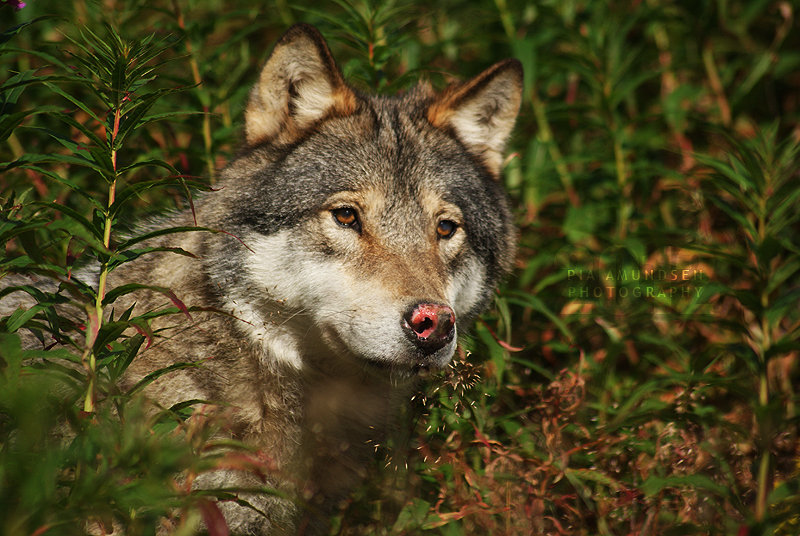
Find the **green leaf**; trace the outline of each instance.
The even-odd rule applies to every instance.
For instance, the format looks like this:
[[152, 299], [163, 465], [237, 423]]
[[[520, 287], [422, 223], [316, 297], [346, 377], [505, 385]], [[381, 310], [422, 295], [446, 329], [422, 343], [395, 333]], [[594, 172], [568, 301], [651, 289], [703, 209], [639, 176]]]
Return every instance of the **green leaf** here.
[[117, 57], [114, 66], [110, 79], [110, 88], [117, 94], [116, 96], [117, 102], [121, 104], [123, 99], [127, 97], [126, 93], [127, 89], [127, 82], [126, 73], [129, 61], [127, 57]]
[[56, 107], [46, 106], [42, 106], [35, 110], [18, 112], [0, 117], [0, 142], [4, 141], [10, 137], [13, 132], [22, 122], [28, 116], [40, 114], [50, 114], [56, 111]]
[[0, 86], [0, 116], [12, 113], [13, 109], [24, 89], [24, 85], [18, 85], [19, 82], [28, 82], [33, 78], [34, 70], [27, 70], [11, 77]]
[[22, 368], [23, 355], [19, 336], [13, 333], [4, 333], [0, 332], [0, 366], [0, 385], [3, 395], [0, 395], [0, 402], [4, 402], [3, 398], [8, 397], [10, 398], [15, 396], [20, 382], [20, 375]]
[[38, 243], [37, 235], [32, 231], [25, 231], [18, 234], [19, 241], [27, 254], [38, 263], [42, 264], [46, 263], [43, 252]]
[[538, 297], [528, 293], [509, 291], [507, 299], [508, 303], [513, 303], [529, 308], [542, 314], [548, 318], [559, 330], [567, 340], [574, 340], [574, 335], [560, 317], [551, 311], [549, 307]]
[[[181, 175], [170, 163], [157, 159], [150, 159], [136, 162], [128, 166], [119, 169], [118, 173], [121, 175], [130, 171], [144, 167], [160, 167], [168, 171], [174, 175], [166, 178], [174, 182], [181, 182], [186, 176]], [[192, 184], [197, 188], [209, 189], [205, 184], [199, 181], [193, 181]], [[160, 182], [165, 179], [159, 179], [157, 180], [148, 182]]]
[[768, 500], [769, 504], [775, 505], [788, 499], [792, 499], [796, 500], [800, 495], [800, 480], [798, 477], [794, 477], [776, 486], [774, 490], [770, 494]]
[[124, 394], [129, 397], [137, 393], [149, 385], [162, 376], [176, 371], [194, 368], [199, 368], [205, 365], [206, 360], [202, 360], [194, 363], [188, 363], [184, 362], [171, 365], [167, 367], [156, 370], [147, 375], [139, 381], [130, 389]]
[[122, 353], [116, 357], [112, 365], [109, 369], [111, 373], [111, 378], [113, 382], [119, 379], [129, 366], [138, 353], [145, 340], [144, 336], [137, 334], [124, 342], [124, 349]]
[[[79, 108], [100, 124], [104, 122], [95, 112], [80, 99], [74, 96], [72, 93], [62, 90], [59, 86], [44, 80], [42, 83], [52, 91], [68, 100]], [[102, 144], [96, 142], [97, 146]]]
[[129, 249], [121, 251], [115, 254], [109, 259], [108, 264], [109, 269], [112, 270], [121, 265], [135, 260], [144, 255], [152, 253], [165, 252], [173, 253], [193, 258], [198, 258], [195, 254], [186, 251], [178, 247], [146, 247], [148, 248], [134, 249]]
[[[695, 154], [694, 157], [699, 163], [706, 165], [718, 172], [717, 178], [723, 179], [727, 179], [733, 184], [737, 186], [739, 190], [730, 189], [723, 181], [715, 180], [714, 184], [724, 188], [739, 199], [743, 199], [744, 194], [755, 190], [755, 184], [748, 175], [742, 173], [731, 165], [725, 163], [715, 158], [700, 154]], [[732, 158], [732, 162], [736, 162], [736, 158]]]
[[105, 347], [119, 338], [130, 326], [130, 322], [125, 322], [119, 321], [115, 322], [105, 322], [98, 331], [93, 348], [94, 354], [99, 356], [105, 354]]
[[47, 226], [48, 222], [45, 220], [38, 219], [30, 222], [18, 221], [5, 221], [0, 224], [0, 243], [4, 243], [11, 239], [24, 233], [29, 233]]
[[121, 120], [118, 132], [114, 142], [114, 148], [119, 149], [130, 132], [140, 127], [145, 116], [155, 103], [162, 97], [173, 93], [185, 91], [188, 88], [180, 87], [172, 87], [162, 89], [140, 96], [134, 96], [131, 105], [126, 106], [125, 113]]
[[105, 252], [110, 253], [102, 244], [104, 237], [104, 231], [103, 227], [98, 226], [90, 222], [75, 210], [67, 206], [56, 203], [39, 201], [30, 204], [34, 206], [43, 206], [59, 212], [70, 218], [80, 224], [83, 228], [94, 236], [99, 241]]
[[693, 475], [661, 477], [652, 475], [646, 479], [641, 488], [645, 495], [653, 497], [665, 489], [672, 488], [684, 488], [704, 490], [713, 493], [722, 498], [730, 496], [730, 489], [723, 485], [716, 483], [713, 479], [708, 476], [700, 474], [691, 474]]
[[[168, 112], [155, 114], [141, 118], [138, 123], [134, 128], [140, 128], [144, 125], [163, 120], [169, 120], [194, 115], [205, 115], [205, 112], [195, 111], [183, 111], [179, 112]], [[190, 89], [193, 87], [188, 87], [184, 89]]]
[[614, 417], [604, 428], [604, 433], [611, 433], [623, 426], [629, 425], [634, 421], [632, 417], [636, 412], [642, 400], [653, 398], [669, 384], [670, 380], [662, 378], [647, 381], [637, 386], [633, 392], [629, 393], [621, 407], [615, 412]]
[[12, 38], [30, 25], [36, 24], [42, 21], [56, 19], [63, 20], [63, 18], [53, 15], [44, 15], [17, 25], [5, 30], [0, 36], [0, 49]]
[[145, 191], [155, 188], [164, 187], [177, 184], [181, 186], [188, 194], [188, 186], [203, 191], [209, 191], [211, 188], [203, 182], [177, 173], [177, 171], [168, 164], [159, 160], [149, 160], [138, 162], [120, 170], [120, 174], [140, 167], [151, 166], [156, 166], [163, 167], [176, 174], [165, 178], [139, 182], [129, 185], [117, 194], [115, 201], [109, 211], [112, 216], [116, 217], [123, 206], [132, 197], [138, 196]]
[[747, 214], [741, 211], [739, 207], [731, 206], [727, 201], [720, 197], [713, 195], [707, 195], [706, 197], [712, 201], [716, 205], [732, 219], [752, 237], [758, 236], [756, 230], [752, 222], [748, 219]]
[[151, 290], [162, 294], [169, 298], [178, 309], [181, 310], [190, 320], [191, 317], [187, 308], [183, 302], [169, 288], [135, 283], [130, 283], [116, 287], [107, 293], [103, 301], [104, 306], [111, 304], [119, 297], [129, 294], [138, 290]]
[[8, 333], [14, 333], [23, 326], [38, 313], [47, 307], [46, 305], [36, 304], [27, 309], [19, 308], [14, 311], [5, 321], [6, 324], [5, 329]]
[[585, 241], [591, 237], [604, 225], [610, 221], [611, 214], [608, 207], [601, 203], [577, 207], [570, 205], [567, 210], [567, 215], [563, 222], [563, 232], [571, 243], [575, 244], [579, 244]]
[[99, 210], [105, 210], [105, 206], [90, 193], [76, 183], [63, 177], [57, 173], [38, 166], [30, 165], [24, 165], [24, 169], [30, 169], [70, 188], [74, 192], [81, 196], [95, 206]]
[[[91, 128], [87, 127], [76, 120], [70, 115], [63, 113], [51, 113], [50, 115], [61, 120], [77, 130], [87, 137], [91, 143], [93, 145], [97, 148], [103, 149], [106, 155], [103, 158], [109, 162], [105, 167], [110, 167], [110, 157], [107, 156], [110, 150], [104, 140], [102, 140], [97, 136]], [[86, 146], [77, 143], [77, 150], [86, 150]]]
[[203, 227], [187, 226], [180, 226], [160, 229], [129, 239], [118, 244], [117, 249], [119, 251], [125, 250], [138, 243], [161, 236], [172, 234], [190, 232], [204, 232], [219, 233], [223, 231]]
[[4, 162], [0, 163], [0, 172], [5, 172], [13, 169], [17, 167], [49, 163], [54, 163], [83, 166], [92, 169], [105, 176], [106, 174], [106, 169], [98, 165], [90, 159], [79, 155], [53, 154], [35, 154], [27, 153], [12, 162]]

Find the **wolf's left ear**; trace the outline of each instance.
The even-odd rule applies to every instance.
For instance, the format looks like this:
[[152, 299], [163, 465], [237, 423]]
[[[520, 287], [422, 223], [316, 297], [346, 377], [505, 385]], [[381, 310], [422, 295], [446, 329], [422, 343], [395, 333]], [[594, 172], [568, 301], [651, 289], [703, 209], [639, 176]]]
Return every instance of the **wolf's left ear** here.
[[435, 127], [452, 129], [458, 138], [487, 168], [495, 177], [499, 177], [503, 159], [502, 153], [506, 142], [513, 128], [520, 105], [523, 91], [523, 71], [521, 63], [514, 59], [508, 59], [494, 65], [467, 83], [449, 85], [435, 100], [428, 110], [427, 115], [428, 121]]
[[269, 141], [275, 141], [287, 143], [294, 141], [305, 131], [322, 119], [333, 116], [345, 116], [354, 112], [357, 104], [355, 94], [346, 84], [322, 35], [312, 26], [300, 23], [293, 26], [280, 38], [264, 66], [257, 84], [253, 89], [245, 112], [245, 127], [247, 143], [251, 145]]

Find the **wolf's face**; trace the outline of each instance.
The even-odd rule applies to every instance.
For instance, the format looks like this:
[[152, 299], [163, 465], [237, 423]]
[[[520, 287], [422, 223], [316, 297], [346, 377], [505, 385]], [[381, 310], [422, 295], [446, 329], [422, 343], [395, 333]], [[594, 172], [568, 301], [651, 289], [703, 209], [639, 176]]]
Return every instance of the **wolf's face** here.
[[514, 243], [509, 211], [498, 181], [501, 149], [512, 126], [520, 100], [520, 70], [515, 61], [498, 64], [467, 84], [452, 86], [439, 95], [423, 85], [402, 96], [387, 98], [360, 96], [345, 85], [321, 37], [307, 26], [281, 40], [267, 63], [247, 111], [248, 149], [226, 169], [218, 214], [225, 214], [225, 225], [244, 245], [231, 238], [214, 255], [221, 269], [218, 284], [235, 316], [241, 318], [251, 339], [264, 347], [266, 357], [300, 368], [310, 365], [331, 369], [348, 362], [367, 369], [389, 369], [405, 376], [446, 366], [455, 350], [457, 336], [487, 304], [499, 276], [510, 267]]

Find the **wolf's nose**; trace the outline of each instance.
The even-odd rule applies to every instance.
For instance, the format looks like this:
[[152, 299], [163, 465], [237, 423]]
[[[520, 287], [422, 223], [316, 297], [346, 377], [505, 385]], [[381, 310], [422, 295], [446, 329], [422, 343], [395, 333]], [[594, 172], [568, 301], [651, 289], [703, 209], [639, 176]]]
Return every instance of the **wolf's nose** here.
[[425, 355], [432, 354], [445, 346], [453, 340], [454, 335], [455, 315], [453, 310], [445, 305], [429, 303], [419, 303], [409, 308], [403, 318], [403, 326], [407, 335]]

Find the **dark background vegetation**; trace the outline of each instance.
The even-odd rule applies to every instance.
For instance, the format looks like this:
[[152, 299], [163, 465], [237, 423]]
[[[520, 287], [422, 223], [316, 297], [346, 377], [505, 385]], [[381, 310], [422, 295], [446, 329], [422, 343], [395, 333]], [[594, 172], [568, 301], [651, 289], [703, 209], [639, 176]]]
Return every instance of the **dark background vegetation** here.
[[[153, 534], [159, 524], [188, 535], [202, 516], [215, 536], [226, 533], [211, 499], [234, 500], [234, 494], [189, 491], [193, 475], [220, 465], [258, 468], [253, 453], [223, 454], [210, 435], [216, 423], [191, 401], [155, 413], [134, 391], [120, 392], [114, 382], [140, 348], [159, 334], [148, 331], [148, 318], [117, 311], [103, 322], [123, 289], [87, 289], [68, 277], [74, 265], [96, 265], [103, 271], [147, 253], [129, 239], [132, 222], [186, 204], [186, 190], [207, 186], [238, 144], [245, 97], [274, 41], [292, 22], [307, 21], [323, 30], [348, 78], [364, 91], [395, 92], [423, 75], [439, 88], [454, 76], [466, 79], [504, 57], [517, 57], [525, 66], [525, 94], [504, 175], [521, 233], [517, 266], [447, 372], [430, 379], [410, 404], [393, 445], [382, 445], [369, 482], [345, 505], [330, 534], [557, 535], [800, 534], [800, 452], [798, 448], [798, 331], [800, 327], [800, 187], [797, 150], [800, 137], [800, 37], [797, 2], [768, 0], [622, 1], [554, 0], [255, 2], [232, 0], [29, 1], [20, 12], [0, 3], [0, 199], [1, 273], [24, 272], [61, 282], [61, 292], [18, 285], [39, 303], [0, 321], [0, 532], [12, 535], [78, 534], [124, 524], [128, 534]], [[83, 319], [55, 314], [54, 304], [76, 303]], [[42, 349], [20, 349], [21, 333], [34, 333]], [[185, 314], [178, 296], [172, 308], [155, 314]]]

